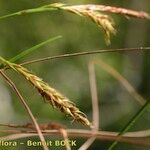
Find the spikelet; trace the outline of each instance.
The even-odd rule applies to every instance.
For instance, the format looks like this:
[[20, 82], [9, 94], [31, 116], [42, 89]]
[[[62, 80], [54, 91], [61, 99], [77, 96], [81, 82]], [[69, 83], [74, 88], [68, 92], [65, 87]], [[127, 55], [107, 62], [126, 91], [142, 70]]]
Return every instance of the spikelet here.
[[107, 44], [110, 44], [110, 40], [111, 34], [114, 34], [115, 36], [116, 32], [116, 31], [113, 26], [114, 24], [113, 20], [108, 15], [104, 15], [98, 12], [90, 11], [88, 11], [84, 13], [85, 15], [86, 16], [92, 19], [92, 21], [96, 23], [97, 25], [103, 29], [105, 37], [105, 40]]
[[116, 33], [116, 31], [114, 27], [114, 22], [112, 18], [107, 15], [105, 15], [99, 12], [94, 10], [95, 9], [87, 9], [87, 7], [88, 6], [84, 5], [83, 4], [81, 8], [80, 5], [67, 6], [61, 3], [55, 3], [50, 5], [49, 6], [49, 7], [53, 7], [59, 9], [65, 10], [71, 12], [80, 16], [84, 16], [89, 18], [100, 27], [104, 30], [105, 38], [106, 43], [109, 44], [110, 44], [110, 36], [111, 34], [115, 35]]
[[73, 121], [77, 121], [87, 126], [91, 126], [91, 124], [88, 120], [85, 114], [78, 109], [73, 102], [72, 102], [67, 98], [58, 92], [58, 91], [51, 87], [45, 82], [42, 79], [35, 75], [30, 72], [30, 71], [23, 67], [19, 65], [12, 63], [9, 62], [3, 59], [1, 59], [4, 63], [5, 64], [25, 77], [38, 91], [43, 98], [55, 108], [58, 108], [59, 110], [67, 115], [71, 116], [73, 119]]

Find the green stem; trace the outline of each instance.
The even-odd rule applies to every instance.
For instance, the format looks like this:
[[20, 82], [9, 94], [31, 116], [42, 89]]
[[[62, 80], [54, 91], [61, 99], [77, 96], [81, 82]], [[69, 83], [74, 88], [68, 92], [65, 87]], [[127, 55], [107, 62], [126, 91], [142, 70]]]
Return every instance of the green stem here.
[[30, 9], [20, 11], [6, 15], [0, 17], [0, 19], [4, 19], [14, 16], [27, 14], [34, 13], [43, 12], [48, 11], [59, 10], [56, 8], [51, 7], [47, 8], [43, 6], [44, 7], [41, 7]]
[[[127, 124], [121, 131], [118, 135], [118, 139], [120, 135], [122, 135], [128, 131], [135, 123], [144, 113], [148, 108], [150, 105], [150, 100], [145, 103], [145, 104], [135, 115]], [[108, 149], [109, 150], [113, 150], [113, 148], [117, 145], [118, 141], [114, 141], [110, 146]]]

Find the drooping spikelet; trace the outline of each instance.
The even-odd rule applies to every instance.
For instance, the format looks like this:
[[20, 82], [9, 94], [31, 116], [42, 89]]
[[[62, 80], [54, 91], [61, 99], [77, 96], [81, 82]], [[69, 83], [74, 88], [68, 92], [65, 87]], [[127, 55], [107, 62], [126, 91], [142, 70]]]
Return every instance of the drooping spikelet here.
[[53, 7], [59, 9], [65, 10], [71, 12], [80, 16], [84, 16], [89, 18], [100, 27], [104, 30], [106, 43], [109, 44], [110, 44], [110, 36], [111, 34], [115, 34], [116, 32], [115, 28], [114, 27], [114, 22], [112, 18], [107, 15], [105, 15], [93, 9], [89, 9], [88, 10], [87, 5], [82, 5], [82, 7], [79, 5], [67, 6], [61, 3], [56, 3], [49, 5], [49, 7]]
[[82, 123], [84, 125], [91, 126], [91, 125], [87, 118], [85, 114], [78, 109], [73, 102], [72, 102], [67, 98], [58, 92], [58, 91], [51, 87], [45, 82], [42, 79], [35, 75], [30, 72], [30, 71], [23, 67], [19, 65], [5, 61], [6, 60], [3, 60], [5, 64], [25, 77], [38, 91], [45, 100], [51, 104], [54, 108], [58, 108], [59, 110], [67, 115], [71, 116], [73, 119], [74, 120], [75, 120]]

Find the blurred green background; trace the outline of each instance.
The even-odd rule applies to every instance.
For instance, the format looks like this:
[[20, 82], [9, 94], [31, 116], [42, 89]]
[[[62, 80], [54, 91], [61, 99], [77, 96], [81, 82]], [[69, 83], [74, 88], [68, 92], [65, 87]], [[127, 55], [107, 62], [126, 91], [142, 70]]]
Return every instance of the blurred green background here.
[[[112, 38], [110, 47], [106, 45], [103, 36], [103, 32], [92, 22], [88, 19], [83, 17], [79, 17], [73, 14], [61, 11], [53, 11], [13, 17], [4, 20], [0, 20], [0, 55], [9, 59], [22, 51], [52, 37], [59, 35], [64, 37], [41, 48], [36, 52], [19, 61], [18, 63], [29, 60], [60, 54], [111, 48], [145, 47], [150, 45], [150, 22], [146, 20], [133, 18], [128, 19], [124, 16], [111, 14], [116, 23], [117, 35]], [[53, 60], [42, 63], [38, 63], [26, 66], [27, 68], [34, 72], [53, 87], [57, 89], [71, 100], [76, 103], [81, 110], [86, 113], [89, 119], [92, 120], [92, 113], [91, 98], [89, 82], [88, 65], [89, 61], [101, 58], [103, 60], [115, 68], [132, 84], [139, 93], [147, 99], [150, 98], [150, 52], [125, 52], [123, 53], [109, 53], [60, 59]], [[102, 130], [119, 131], [132, 117], [141, 107], [126, 91], [120, 84], [119, 82], [109, 75], [103, 70], [100, 67], [96, 66], [96, 75], [98, 92], [100, 109], [100, 127]], [[30, 107], [38, 121], [42, 123], [47, 122], [59, 122], [65, 125], [69, 128], [82, 128], [84, 127], [76, 123], [71, 124], [71, 119], [70, 119], [44, 102], [35, 89], [17, 74], [12, 71], [8, 71], [8, 74], [20, 90]], [[22, 123], [30, 122], [30, 119], [15, 94], [0, 77], [0, 123]], [[110, 5], [123, 7], [137, 10], [150, 11], [150, 5], [149, 0], [128, 0], [124, 1], [114, 0], [80, 0], [78, 1], [74, 0], [70, 1], [59, 1], [71, 4], [85, 4], [89, 3]], [[0, 0], [0, 16], [21, 10], [40, 6], [58, 1], [50, 0], [14, 0], [8, 1], [4, 0]], [[148, 111], [136, 124], [132, 130], [132, 131], [148, 129], [150, 125], [150, 121]], [[145, 147], [118, 143], [117, 150], [146, 150], [149, 148]], [[104, 150], [112, 143], [108, 142], [95, 141], [89, 149], [94, 150], [100, 148]], [[85, 141], [83, 140], [77, 139], [77, 145], [76, 149]], [[28, 148], [23, 146], [18, 149], [26, 149]]]

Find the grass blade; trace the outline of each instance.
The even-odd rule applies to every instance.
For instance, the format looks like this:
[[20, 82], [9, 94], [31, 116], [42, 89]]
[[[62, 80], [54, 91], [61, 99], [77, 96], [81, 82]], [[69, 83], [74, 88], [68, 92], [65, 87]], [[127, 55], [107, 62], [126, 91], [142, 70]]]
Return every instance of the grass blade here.
[[[122, 135], [128, 131], [136, 122], [144, 113], [150, 106], [150, 100], [148, 100], [145, 104], [135, 115], [127, 124], [118, 135], [118, 139], [120, 135]], [[114, 141], [110, 146], [108, 149], [109, 150], [113, 150], [116, 145], [117, 145], [118, 141]]]
[[9, 60], [11, 62], [15, 62], [28, 55], [36, 50], [41, 47], [45, 45], [58, 39], [62, 37], [63, 36], [58, 36], [51, 38], [34, 46], [26, 50], [25, 50], [14, 57]]

